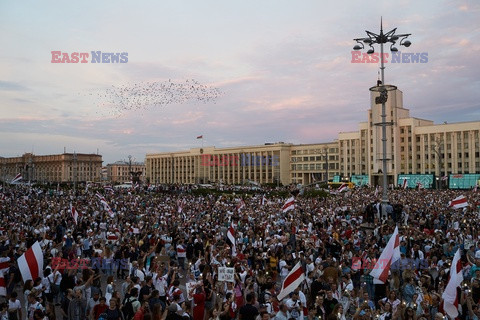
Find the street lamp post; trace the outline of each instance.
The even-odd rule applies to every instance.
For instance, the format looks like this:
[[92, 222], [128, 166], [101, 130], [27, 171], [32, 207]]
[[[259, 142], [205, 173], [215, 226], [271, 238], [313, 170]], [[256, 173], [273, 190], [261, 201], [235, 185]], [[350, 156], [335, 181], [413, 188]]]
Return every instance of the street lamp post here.
[[388, 32], [384, 33], [382, 20], [381, 19], [380, 33], [376, 34], [369, 31], [365, 31], [368, 37], [354, 39], [357, 43], [353, 49], [356, 50], [361, 50], [365, 48], [366, 43], [370, 48], [367, 52], [367, 54], [372, 54], [375, 52], [373, 46], [375, 44], [380, 44], [381, 78], [381, 83], [377, 86], [375, 90], [370, 90], [380, 92], [380, 96], [375, 99], [377, 104], [382, 103], [382, 115], [381, 113], [382, 122], [378, 124], [382, 127], [382, 166], [383, 182], [382, 205], [382, 215], [386, 216], [386, 206], [388, 202], [387, 188], [388, 190], [387, 181], [387, 144], [386, 127], [392, 123], [386, 123], [386, 108], [385, 104], [388, 98], [388, 91], [394, 90], [397, 88], [393, 86], [386, 86], [384, 76], [384, 44], [391, 43], [390, 48], [390, 52], [398, 52], [398, 49], [393, 45], [400, 39], [400, 45], [407, 47], [411, 46], [411, 41], [405, 40], [412, 34], [395, 34], [397, 28], [395, 28]]

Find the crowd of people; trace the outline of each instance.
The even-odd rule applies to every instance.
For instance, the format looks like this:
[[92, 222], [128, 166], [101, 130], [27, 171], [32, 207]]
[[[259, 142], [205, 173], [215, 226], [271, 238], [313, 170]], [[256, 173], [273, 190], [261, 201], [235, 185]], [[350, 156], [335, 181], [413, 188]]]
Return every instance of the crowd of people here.
[[[383, 213], [376, 188], [364, 187], [322, 197], [297, 197], [290, 211], [281, 210], [287, 198], [275, 196], [268, 190], [254, 194], [234, 193], [196, 196], [188, 186], [174, 186], [128, 190], [96, 189], [50, 192], [30, 187], [11, 186], [0, 190], [0, 290], [3, 276], [5, 296], [0, 308], [0, 319], [128, 320], [132, 319], [203, 320], [215, 319], [339, 320], [440, 320], [447, 316], [442, 306], [442, 294], [447, 284], [451, 260], [457, 250], [461, 249], [464, 281], [459, 291], [459, 319], [476, 320], [480, 315], [480, 250], [479, 217], [480, 193], [469, 190], [421, 190], [398, 189], [387, 191], [391, 207]], [[401, 259], [392, 265], [386, 283], [377, 283], [370, 274], [395, 227], [399, 227]], [[36, 241], [41, 245], [44, 261], [43, 274], [35, 279], [23, 280], [17, 261]], [[306, 279], [282, 300], [277, 299], [283, 281], [299, 262]], [[469, 206], [455, 210], [447, 204], [458, 195], [466, 196]], [[233, 268], [233, 275], [225, 281], [218, 280], [221, 267]], [[111, 208], [110, 213], [99, 200], [99, 192]], [[233, 234], [234, 244], [226, 235]], [[75, 219], [71, 212], [79, 212]]]

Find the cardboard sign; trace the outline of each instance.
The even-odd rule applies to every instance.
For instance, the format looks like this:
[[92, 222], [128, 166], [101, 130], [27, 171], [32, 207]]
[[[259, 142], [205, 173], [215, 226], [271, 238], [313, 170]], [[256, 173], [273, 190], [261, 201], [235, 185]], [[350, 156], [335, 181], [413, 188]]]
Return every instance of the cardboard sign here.
[[223, 267], [219, 267], [218, 270], [218, 281], [235, 282], [234, 275], [235, 273], [234, 268]]

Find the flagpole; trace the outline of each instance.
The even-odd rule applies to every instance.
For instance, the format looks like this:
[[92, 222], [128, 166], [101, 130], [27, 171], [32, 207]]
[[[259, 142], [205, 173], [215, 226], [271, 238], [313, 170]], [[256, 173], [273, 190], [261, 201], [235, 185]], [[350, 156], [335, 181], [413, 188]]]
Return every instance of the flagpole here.
[[201, 139], [202, 143], [202, 150], [204, 147], [204, 141], [203, 134]]

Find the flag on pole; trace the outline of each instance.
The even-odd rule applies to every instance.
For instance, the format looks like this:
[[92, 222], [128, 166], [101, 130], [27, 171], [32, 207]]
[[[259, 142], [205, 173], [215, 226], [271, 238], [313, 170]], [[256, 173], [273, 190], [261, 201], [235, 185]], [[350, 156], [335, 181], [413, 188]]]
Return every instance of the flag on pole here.
[[403, 180], [402, 188], [405, 189], [406, 189], [408, 185], [407, 180], [405, 177]]
[[236, 206], [237, 211], [239, 211], [239, 212], [246, 206], [244, 201], [242, 200], [244, 199], [240, 199], [240, 200]]
[[112, 210], [108, 204], [106, 200], [101, 194], [97, 192], [96, 195], [100, 200], [105, 210], [109, 213], [110, 217], [113, 217], [114, 215], [113, 211]]
[[444, 181], [448, 180], [448, 176], [446, 175], [442, 177], [441, 180]]
[[379, 192], [379, 186], [377, 185], [375, 189], [375, 191], [374, 196], [377, 197]]
[[72, 205], [71, 203], [70, 206], [71, 215], [76, 225], [78, 224], [78, 217], [79, 215], [76, 209]]
[[460, 249], [458, 249], [454, 256], [450, 269], [449, 276], [449, 281], [442, 295], [444, 302], [444, 309], [447, 314], [453, 319], [458, 316], [458, 305], [459, 299], [457, 289], [461, 284], [463, 280], [462, 268], [462, 264], [460, 258]]
[[473, 187], [473, 192], [477, 192], [477, 189], [478, 185], [475, 185], [474, 189]]
[[104, 185], [104, 189], [107, 193], [108, 192], [114, 193], [114, 188], [113, 190], [112, 186], [106, 185], [105, 187]]
[[231, 246], [232, 250], [232, 256], [236, 256], [236, 243], [235, 234], [235, 230], [233, 222], [232, 222], [227, 232], [227, 243]]
[[468, 204], [467, 200], [465, 196], [461, 195], [449, 202], [449, 207], [451, 207], [454, 209], [458, 209], [463, 208], [468, 206]]
[[199, 137], [198, 135], [196, 139], [203, 139], [203, 135], [200, 135]]
[[398, 227], [396, 227], [386, 246], [382, 252], [378, 260], [370, 274], [373, 278], [384, 283], [385, 283], [388, 277], [388, 273], [392, 264], [400, 259], [400, 244], [398, 231]]
[[260, 200], [260, 205], [263, 205], [261, 206], [265, 205], [266, 201], [266, 199], [265, 195], [262, 195], [262, 198]]
[[293, 210], [295, 207], [295, 200], [293, 196], [289, 198], [283, 206], [282, 209], [283, 213], [288, 212], [286, 211]]
[[298, 262], [295, 266], [289, 273], [283, 282], [281, 290], [277, 297], [278, 301], [280, 301], [287, 296], [297, 288], [305, 279], [304, 271], [301, 266], [301, 262]]
[[18, 173], [11, 181], [11, 183], [16, 183], [23, 179], [23, 178], [21, 174], [22, 173]]
[[338, 189], [337, 188], [337, 192], [340, 192], [347, 191], [348, 187], [349, 186], [345, 183], [342, 183]]
[[40, 245], [37, 241], [21, 256], [17, 259], [18, 267], [21, 273], [24, 282], [28, 280], [34, 280], [39, 277], [43, 277], [43, 254]]
[[6, 290], [6, 283], [3, 272], [0, 272], [0, 296], [4, 296], [5, 297], [7, 293]]

